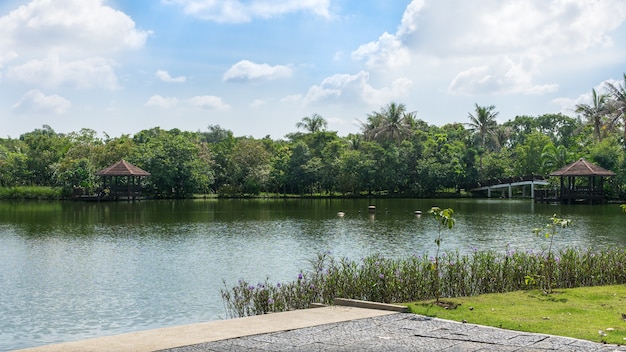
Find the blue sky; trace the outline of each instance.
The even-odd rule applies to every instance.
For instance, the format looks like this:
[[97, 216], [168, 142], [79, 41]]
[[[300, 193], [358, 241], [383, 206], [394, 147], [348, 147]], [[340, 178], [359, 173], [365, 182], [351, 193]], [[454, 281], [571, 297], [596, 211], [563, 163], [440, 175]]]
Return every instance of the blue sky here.
[[626, 3], [622, 0], [390, 0], [34, 0], [30, 1], [2, 0], [0, 8], [0, 136], [16, 138], [45, 124], [62, 133], [88, 128], [116, 137], [155, 127], [196, 131], [216, 124], [233, 131], [236, 136], [284, 138], [305, 115], [320, 114], [329, 122], [328, 129], [343, 135], [359, 132], [357, 120], [393, 101], [405, 104], [419, 118], [437, 126], [452, 122], [466, 122], [475, 105], [495, 105], [501, 123], [518, 115], [537, 115], [562, 112], [574, 117], [573, 108], [577, 103], [588, 103], [592, 87], [602, 91], [605, 81], [620, 81], [626, 69]]

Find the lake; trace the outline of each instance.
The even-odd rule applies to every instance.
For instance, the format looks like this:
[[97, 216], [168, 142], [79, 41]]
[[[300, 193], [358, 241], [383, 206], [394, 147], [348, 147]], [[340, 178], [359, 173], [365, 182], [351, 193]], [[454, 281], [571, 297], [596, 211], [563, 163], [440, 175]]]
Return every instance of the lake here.
[[[124, 202], [112, 203], [44, 202], [0, 202], [0, 351], [156, 328], [228, 318], [220, 294], [220, 288], [233, 286], [240, 278], [256, 283], [268, 277], [273, 283], [295, 280], [300, 270], [309, 270], [309, 261], [321, 252], [357, 260], [372, 253], [392, 257], [431, 254], [435, 251], [436, 222], [426, 213], [434, 205], [454, 208], [457, 227], [443, 235], [442, 249], [466, 252], [489, 249], [504, 251], [508, 248], [523, 250], [540, 250], [547, 245], [547, 240], [533, 236], [532, 229], [545, 226], [552, 214], [571, 218], [573, 225], [561, 232], [555, 240], [556, 247], [572, 246], [597, 248], [626, 247], [626, 216], [617, 205], [592, 206], [535, 204], [529, 200], [485, 199], [435, 200], [412, 199], [290, 200], [205, 200]], [[369, 204], [378, 207], [375, 214], [368, 213]], [[425, 213], [420, 217], [414, 216], [417, 209]], [[337, 217], [338, 210], [346, 213], [344, 217]]]

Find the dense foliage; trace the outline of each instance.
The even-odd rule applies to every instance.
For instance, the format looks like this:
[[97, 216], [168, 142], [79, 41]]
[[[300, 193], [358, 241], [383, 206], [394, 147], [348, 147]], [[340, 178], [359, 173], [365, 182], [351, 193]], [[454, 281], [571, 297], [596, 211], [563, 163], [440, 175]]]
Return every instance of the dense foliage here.
[[336, 132], [326, 130], [326, 120], [318, 114], [305, 117], [295, 126], [301, 130], [289, 134], [283, 139], [237, 137], [230, 131], [211, 124], [206, 131], [163, 130], [157, 127], [132, 135], [100, 138], [94, 130], [86, 129], [66, 134], [58, 133], [47, 125], [16, 138], [0, 139], [0, 187], [41, 186], [60, 187], [68, 196], [76, 186], [93, 192], [101, 181], [94, 175], [98, 171], [122, 159], [152, 173], [146, 188], [152, 196], [178, 198], [211, 193], [226, 196], [253, 196], [262, 194], [329, 195], [355, 196], [364, 195], [378, 195], [422, 197], [432, 196], [439, 192], [459, 192], [483, 180], [533, 174], [544, 175], [582, 157], [618, 174], [607, 185], [607, 191], [614, 197], [620, 197], [626, 183], [626, 73], [622, 83], [607, 86], [605, 94], [593, 91], [593, 103], [578, 105], [574, 117], [558, 114], [546, 114], [539, 116], [518, 116], [498, 125], [496, 107], [476, 105], [463, 122], [436, 126], [418, 119], [415, 113], [406, 111], [405, 105], [393, 102], [367, 116], [361, 124], [361, 133], [338, 137]]

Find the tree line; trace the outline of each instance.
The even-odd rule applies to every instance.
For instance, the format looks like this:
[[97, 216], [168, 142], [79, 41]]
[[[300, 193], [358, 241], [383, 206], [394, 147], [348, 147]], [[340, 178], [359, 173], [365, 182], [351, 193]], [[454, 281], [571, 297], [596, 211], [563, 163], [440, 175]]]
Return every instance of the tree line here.
[[607, 84], [602, 93], [592, 89], [592, 103], [577, 105], [572, 117], [561, 113], [536, 116], [517, 116], [499, 125], [496, 107], [475, 105], [464, 121], [437, 126], [418, 119], [416, 113], [407, 111], [404, 104], [393, 102], [367, 115], [359, 122], [360, 132], [342, 136], [327, 130], [327, 121], [317, 113], [304, 117], [296, 125], [297, 130], [278, 140], [236, 135], [218, 125], [210, 125], [203, 131], [164, 130], [158, 127], [119, 137], [98, 137], [97, 131], [86, 129], [65, 134], [56, 132], [48, 125], [14, 138], [0, 139], [0, 187], [35, 186], [60, 187], [68, 196], [77, 186], [93, 193], [100, 184], [95, 172], [123, 159], [151, 173], [144, 190], [151, 196], [165, 198], [184, 198], [199, 194], [215, 194], [223, 196], [293, 195], [384, 196], [430, 197], [442, 192], [458, 193], [469, 189], [483, 180], [533, 174], [546, 175], [582, 157], [617, 173], [607, 186], [611, 196], [621, 197], [626, 183], [626, 73], [623, 81], [617, 84]]

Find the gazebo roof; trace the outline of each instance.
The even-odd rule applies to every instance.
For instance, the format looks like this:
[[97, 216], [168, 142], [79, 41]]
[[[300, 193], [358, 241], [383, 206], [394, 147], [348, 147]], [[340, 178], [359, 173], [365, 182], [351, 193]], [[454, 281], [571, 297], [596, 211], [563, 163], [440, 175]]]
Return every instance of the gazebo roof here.
[[129, 163], [124, 160], [120, 161], [96, 173], [96, 175], [101, 176], [150, 176], [150, 173], [145, 171], [140, 168]]
[[591, 163], [582, 158], [571, 164], [566, 166], [561, 169], [551, 173], [550, 176], [615, 176], [615, 173], [613, 172]]

